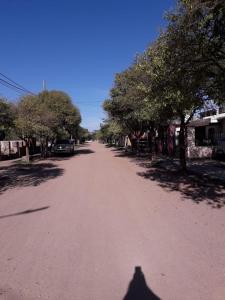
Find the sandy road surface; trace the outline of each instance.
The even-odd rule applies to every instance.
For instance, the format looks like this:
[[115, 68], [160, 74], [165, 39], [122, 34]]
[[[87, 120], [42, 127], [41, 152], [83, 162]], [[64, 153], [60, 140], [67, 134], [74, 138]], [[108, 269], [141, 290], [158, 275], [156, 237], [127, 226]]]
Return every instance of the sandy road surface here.
[[199, 204], [185, 197], [178, 191], [171, 191], [158, 185], [157, 181], [150, 180], [138, 175], [144, 169], [127, 158], [119, 157], [116, 152], [96, 143], [83, 147], [74, 157], [58, 158], [37, 163], [31, 169], [21, 166], [19, 172], [14, 166], [0, 168], [1, 174], [0, 203], [0, 299], [15, 300], [19, 299], [86, 300], [158, 300], [225, 300], [225, 208], [215, 209], [204, 201]]

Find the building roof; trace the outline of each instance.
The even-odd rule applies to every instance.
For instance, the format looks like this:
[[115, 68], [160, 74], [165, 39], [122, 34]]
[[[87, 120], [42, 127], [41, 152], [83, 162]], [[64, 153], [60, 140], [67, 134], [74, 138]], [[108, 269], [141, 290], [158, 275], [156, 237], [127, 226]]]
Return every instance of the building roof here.
[[218, 124], [218, 121], [220, 121], [224, 119], [225, 119], [225, 113], [220, 113], [215, 115], [214, 115], [202, 118], [203, 119], [197, 119], [190, 122], [189, 126], [192, 127], [198, 127], [202, 126], [213, 125]]
[[198, 119], [190, 122], [188, 126], [191, 127], [197, 127], [206, 126], [211, 124], [211, 118], [205, 118], [203, 119]]

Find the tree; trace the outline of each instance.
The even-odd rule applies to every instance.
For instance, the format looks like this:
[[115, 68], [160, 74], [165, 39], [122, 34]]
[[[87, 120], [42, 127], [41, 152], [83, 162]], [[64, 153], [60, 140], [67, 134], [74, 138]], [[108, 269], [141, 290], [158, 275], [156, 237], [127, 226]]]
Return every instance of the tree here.
[[98, 139], [106, 143], [120, 145], [121, 139], [122, 138], [123, 138], [126, 133], [126, 129], [122, 128], [120, 124], [113, 120], [109, 119], [108, 119], [102, 124], [100, 124], [100, 130], [98, 130], [95, 134], [97, 139]]
[[15, 112], [12, 104], [8, 102], [4, 99], [0, 99], [0, 140], [5, 138], [6, 135], [9, 130], [13, 127], [13, 123], [15, 116]]
[[193, 1], [180, 1], [176, 10], [167, 16], [169, 23], [166, 31], [161, 38], [163, 42], [164, 51], [160, 51], [159, 56], [162, 61], [162, 65], [158, 82], [156, 89], [157, 93], [162, 96], [165, 106], [170, 107], [171, 105], [175, 117], [179, 117], [180, 121], [180, 158], [182, 169], [186, 170], [186, 137], [187, 126], [196, 112], [204, 106], [206, 101], [212, 99], [219, 104], [222, 100], [224, 96], [225, 62], [225, 30], [224, 26], [225, 22], [225, 7], [223, 1], [204, 1], [197, 0]]
[[47, 152], [48, 142], [51, 141], [53, 142], [55, 138], [67, 138], [69, 135], [70, 139], [81, 121], [80, 113], [78, 109], [72, 102], [71, 98], [65, 92], [59, 91], [44, 91], [38, 95], [40, 106], [44, 108], [44, 112], [45, 113], [41, 114], [42, 124], [44, 124], [48, 127], [48, 131], [43, 132], [41, 138], [43, 147], [43, 151], [44, 157]]
[[80, 111], [72, 103], [71, 99], [66, 93], [59, 91], [45, 91], [38, 95], [22, 97], [17, 107], [17, 117], [15, 123], [18, 134], [26, 143], [26, 158], [29, 162], [29, 143], [32, 138], [40, 139], [41, 149], [42, 156], [46, 157], [48, 146], [48, 142], [65, 136], [69, 137], [81, 121]]
[[74, 133], [74, 137], [82, 143], [91, 138], [91, 134], [88, 129], [84, 128], [83, 127], [79, 125], [79, 127], [78, 125]]
[[141, 136], [142, 132], [147, 129], [151, 131], [155, 127], [161, 124], [167, 124], [172, 121], [179, 120], [180, 124], [179, 148], [181, 169], [186, 170], [186, 150], [187, 126], [197, 112], [204, 108], [207, 102], [220, 104], [224, 100], [225, 92], [224, 84], [225, 76], [225, 9], [224, 0], [179, 0], [176, 9], [167, 14], [168, 27], [158, 38], [143, 54], [138, 57], [132, 66], [123, 72], [116, 75], [114, 85], [111, 91], [110, 99], [106, 100], [103, 107], [107, 111], [110, 118], [129, 130], [130, 135], [135, 134], [137, 139]]
[[154, 75], [151, 77], [150, 104], [154, 111], [158, 110], [158, 116], [161, 115], [164, 119], [164, 121], [170, 121], [175, 119], [179, 119], [180, 123], [179, 149], [181, 166], [184, 171], [186, 168], [186, 129], [188, 124], [197, 110], [201, 108], [204, 102], [204, 99], [201, 92], [201, 78], [198, 72], [198, 66], [192, 64], [191, 55], [191, 48], [188, 44], [188, 40], [185, 36], [186, 32], [185, 29], [170, 25], [166, 33], [160, 36], [153, 48], [149, 50], [150, 55], [154, 57], [151, 62], [152, 73]]
[[41, 123], [41, 112], [37, 96], [28, 95], [23, 97], [22, 97], [17, 106], [17, 115], [15, 121], [15, 125], [18, 136], [25, 141], [26, 149], [26, 159], [28, 163], [30, 158], [29, 151], [29, 144], [32, 138], [36, 138], [40, 133], [48, 130], [48, 127]]
[[133, 147], [134, 145], [134, 140], [139, 139], [142, 135], [145, 130], [149, 128], [150, 124], [150, 107], [148, 104], [146, 97], [147, 95], [145, 90], [143, 90], [143, 84], [145, 73], [138, 67], [138, 63], [143, 57], [139, 56], [132, 66], [123, 72], [116, 75], [115, 79], [114, 86], [111, 90], [111, 97], [103, 103], [103, 107], [107, 112], [110, 119], [114, 121], [121, 126], [124, 130], [128, 131], [129, 136]]
[[207, 96], [211, 96], [215, 101], [220, 102], [225, 96], [224, 80], [225, 76], [225, 5], [223, 0], [207, 0], [201, 1], [199, 0], [187, 1], [180, 1], [184, 10], [182, 22], [186, 22], [192, 41], [192, 45], [195, 55], [195, 62], [202, 65], [204, 72], [202, 75], [206, 80], [204, 88]]
[[[45, 91], [39, 94], [40, 102], [46, 107], [47, 111], [51, 112], [52, 117], [52, 121], [50, 126], [54, 134], [53, 138], [57, 137], [58, 138], [64, 135], [72, 134], [77, 127], [81, 121], [81, 116], [79, 110], [72, 102], [71, 98], [65, 93], [61, 91]], [[47, 123], [50, 120], [46, 119]]]

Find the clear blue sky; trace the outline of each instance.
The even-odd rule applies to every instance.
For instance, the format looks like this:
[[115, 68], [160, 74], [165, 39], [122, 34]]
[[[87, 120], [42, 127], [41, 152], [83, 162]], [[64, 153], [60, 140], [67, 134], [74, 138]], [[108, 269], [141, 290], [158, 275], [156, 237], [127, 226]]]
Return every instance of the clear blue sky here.
[[[45, 79], [49, 90], [53, 89], [62, 90], [68, 93], [80, 109], [83, 121], [82, 125], [91, 130], [96, 129], [104, 116], [101, 106], [102, 101], [108, 97], [109, 91], [112, 86], [115, 73], [122, 71], [130, 65], [137, 53], [143, 52], [147, 45], [158, 36], [160, 28], [165, 25], [163, 18], [164, 11], [173, 8], [176, 0], [82, 0], [1, 0], [0, 15], [0, 36], [1, 40], [0, 71], [15, 81], [36, 93], [42, 89], [42, 80]], [[0, 94], [7, 97], [11, 100], [18, 100], [18, 94], [0, 85]]]

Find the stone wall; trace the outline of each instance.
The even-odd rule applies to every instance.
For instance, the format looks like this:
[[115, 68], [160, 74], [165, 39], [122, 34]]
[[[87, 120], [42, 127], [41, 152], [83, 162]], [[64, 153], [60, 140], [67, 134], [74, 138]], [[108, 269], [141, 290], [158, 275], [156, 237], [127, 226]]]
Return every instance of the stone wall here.
[[195, 146], [195, 128], [193, 127], [188, 127], [187, 134], [188, 132], [187, 139], [187, 157], [190, 158], [212, 158], [213, 148], [212, 146]]

